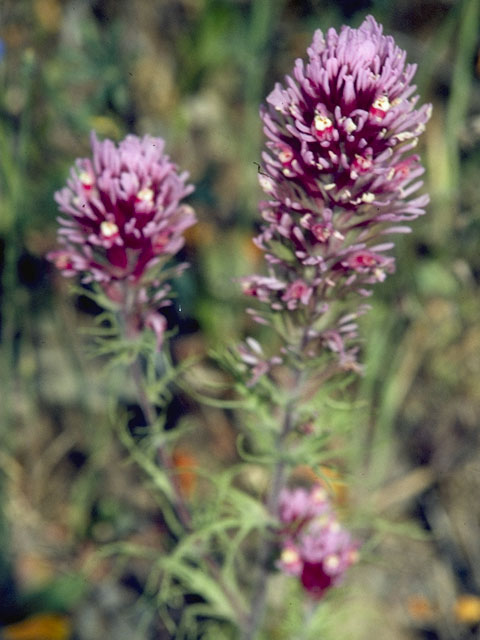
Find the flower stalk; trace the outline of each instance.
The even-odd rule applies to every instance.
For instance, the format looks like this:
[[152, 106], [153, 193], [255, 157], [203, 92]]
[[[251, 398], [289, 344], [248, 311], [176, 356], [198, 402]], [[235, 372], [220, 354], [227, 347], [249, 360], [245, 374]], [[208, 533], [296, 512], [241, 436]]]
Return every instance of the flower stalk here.
[[[59, 248], [47, 256], [66, 277], [80, 276], [83, 283], [91, 283], [102, 292], [96, 298], [114, 313], [119, 337], [134, 345], [144, 330], [154, 331], [157, 352], [166, 348], [164, 338], [168, 322], [158, 310], [169, 304], [170, 287], [166, 278], [179, 275], [189, 265], [179, 264], [166, 270], [165, 265], [183, 247], [185, 230], [195, 222], [194, 210], [180, 201], [192, 192], [193, 186], [186, 185], [187, 173], [178, 174], [177, 168], [163, 152], [163, 139], [130, 135], [117, 146], [108, 139], [100, 143], [92, 132], [92, 158], [78, 159], [66, 187], [55, 194], [55, 198], [65, 218], [60, 218]], [[157, 461], [170, 489], [165, 491], [181, 526], [176, 530], [181, 539], [195, 535], [190, 507], [183, 493], [174, 458], [165, 445], [156, 446]], [[244, 627], [246, 623], [244, 604], [226, 581], [216, 559], [207, 551], [199, 549], [199, 555], [212, 579], [220, 585], [228, 600], [239, 627]], [[138, 402], [148, 427], [152, 428], [157, 421], [157, 410], [149, 397], [139, 352], [134, 348], [134, 357], [129, 364], [129, 371], [135, 386]]]
[[[286, 455], [301, 412], [305, 413], [309, 390], [340, 372], [359, 371], [357, 318], [369, 308], [361, 300], [372, 294], [371, 287], [394, 271], [393, 242], [383, 239], [387, 235], [411, 232], [408, 223], [423, 214], [429, 196], [414, 195], [423, 183], [417, 178], [424, 172], [418, 155], [411, 153], [430, 115], [430, 104], [416, 109], [415, 86], [411, 83], [415, 70], [390, 36], [384, 36], [380, 25], [369, 15], [358, 29], [343, 27], [338, 34], [333, 28], [324, 36], [318, 29], [308, 50], [309, 61], [296, 60], [293, 76], [287, 76], [284, 85], [278, 83], [260, 111], [267, 140], [259, 182], [268, 199], [259, 204], [264, 224], [254, 243], [263, 251], [269, 274], [248, 276], [243, 279], [244, 293], [260, 303], [249, 311], [254, 320], [277, 331], [281, 343], [277, 353], [268, 359], [251, 337], [239, 349], [239, 356], [250, 375], [250, 386], [255, 386], [264, 375], [275, 377], [275, 367], [281, 364], [293, 373], [294, 391], [286, 406], [276, 442], [278, 461], [274, 467], [267, 504], [270, 515], [281, 520], [281, 501], [299, 499], [308, 506], [286, 538], [281, 569], [298, 577], [311, 597], [318, 598], [339, 581], [356, 556], [356, 545], [331, 514], [323, 524], [309, 514], [318, 492], [294, 494], [285, 489], [288, 478]], [[258, 556], [259, 572], [253, 591], [249, 623], [242, 636], [243, 640], [254, 640], [263, 620], [268, 572], [266, 563], [282, 534], [276, 538], [264, 536]]]
[[[156, 450], [159, 462], [166, 475], [171, 488], [172, 500], [175, 511], [186, 534], [191, 530], [191, 519], [190, 512], [183, 495], [173, 460], [170, 454], [161, 444]], [[156, 417], [156, 412], [145, 392], [145, 382], [138, 357], [130, 366], [131, 375], [136, 387], [139, 404], [147, 422], [147, 426], [151, 426], [155, 423]]]
[[[270, 537], [264, 536], [260, 543], [256, 562], [257, 576], [250, 607], [250, 614], [242, 634], [242, 640], [253, 640], [262, 623], [265, 612], [266, 591], [269, 574], [267, 562], [277, 542]], [[287, 469], [287, 465], [283, 459], [279, 459], [274, 467], [271, 486], [267, 502], [267, 509], [270, 515], [276, 519], [278, 514], [278, 504], [281, 490], [285, 484]], [[276, 448], [277, 455], [281, 455], [284, 450], [284, 442], [294, 425], [294, 414], [295, 400], [292, 399], [286, 407], [281, 431], [278, 436]]]

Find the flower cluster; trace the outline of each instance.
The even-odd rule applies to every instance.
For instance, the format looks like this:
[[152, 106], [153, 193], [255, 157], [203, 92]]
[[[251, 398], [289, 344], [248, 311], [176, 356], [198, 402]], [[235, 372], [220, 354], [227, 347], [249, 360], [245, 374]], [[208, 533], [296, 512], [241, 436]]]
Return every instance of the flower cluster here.
[[314, 598], [321, 598], [330, 587], [338, 585], [346, 571], [356, 560], [358, 545], [347, 531], [339, 523], [333, 511], [326, 492], [321, 486], [315, 486], [309, 491], [302, 488], [291, 490], [285, 489], [281, 492], [279, 500], [279, 517], [281, 524], [282, 549], [278, 566], [287, 574], [299, 577], [304, 588]]
[[[93, 157], [77, 160], [66, 186], [55, 194], [55, 199], [66, 218], [59, 218], [60, 227], [58, 235], [61, 248], [47, 255], [66, 277], [81, 275], [83, 283], [97, 281], [111, 300], [127, 308], [133, 330], [149, 325], [160, 340], [165, 328], [165, 319], [155, 311], [158, 307], [167, 304], [168, 285], [164, 284], [160, 270], [168, 260], [180, 250], [184, 243], [183, 232], [196, 221], [192, 208], [179, 202], [194, 190], [186, 184], [188, 173], [179, 174], [176, 167], [164, 153], [164, 141], [159, 138], [129, 135], [117, 146], [110, 140], [99, 141], [93, 132], [91, 138]], [[177, 274], [186, 265], [180, 265], [176, 269]]]
[[[261, 204], [264, 227], [255, 242], [264, 253], [270, 270], [267, 276], [252, 275], [243, 279], [245, 293], [268, 305], [271, 312], [255, 314], [258, 321], [265, 321], [272, 311], [303, 311], [306, 315], [310, 326], [321, 325], [322, 331], [309, 333], [311, 338], [322, 336], [333, 301], [344, 300], [349, 294], [370, 295], [369, 285], [382, 281], [394, 268], [394, 258], [388, 254], [394, 243], [381, 240], [385, 234], [410, 232], [407, 222], [422, 214], [429, 197], [425, 195], [411, 197], [423, 183], [417, 179], [423, 172], [418, 155], [411, 153], [430, 115], [430, 104], [416, 109], [418, 96], [411, 97], [416, 88], [411, 82], [417, 66], [405, 63], [406, 54], [395, 45], [393, 38], [382, 34], [382, 28], [370, 15], [357, 30], [344, 26], [339, 33], [330, 28], [325, 37], [318, 29], [308, 50], [309, 62], [297, 60], [292, 77], [287, 76], [285, 86], [277, 84], [261, 111], [268, 148], [263, 155], [264, 169], [259, 172], [260, 184], [269, 199]], [[330, 317], [328, 331], [335, 330], [337, 343], [345, 340]]]

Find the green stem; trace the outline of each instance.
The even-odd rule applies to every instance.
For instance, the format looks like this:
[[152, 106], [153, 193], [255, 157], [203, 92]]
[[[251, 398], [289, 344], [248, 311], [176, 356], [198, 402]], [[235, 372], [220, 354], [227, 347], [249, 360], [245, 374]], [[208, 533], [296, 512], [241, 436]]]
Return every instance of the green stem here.
[[[267, 502], [267, 508], [269, 513], [273, 518], [277, 518], [279, 497], [286, 480], [287, 464], [283, 456], [286, 439], [295, 426], [296, 409], [299, 391], [302, 386], [302, 372], [297, 369], [295, 375], [294, 387], [291, 399], [286, 406], [281, 430], [278, 435], [276, 445], [276, 450], [279, 458], [273, 470], [273, 479]], [[251, 610], [248, 622], [242, 633], [242, 640], [254, 640], [264, 618], [268, 575], [267, 561], [273, 549], [273, 543], [266, 534], [261, 543], [256, 562], [258, 573], [251, 603]], [[306, 333], [305, 331], [300, 348], [300, 354], [303, 349]]]
[[[160, 445], [157, 449], [159, 459], [169, 481], [172, 492], [174, 507], [181, 523], [186, 531], [191, 531], [191, 517], [189, 511], [182, 494], [179, 482], [171, 456], [168, 454], [163, 445]], [[144, 378], [138, 358], [131, 364], [131, 369], [132, 377], [136, 386], [138, 399], [140, 406], [149, 425], [153, 425], [156, 421], [156, 413], [145, 392], [144, 385]]]

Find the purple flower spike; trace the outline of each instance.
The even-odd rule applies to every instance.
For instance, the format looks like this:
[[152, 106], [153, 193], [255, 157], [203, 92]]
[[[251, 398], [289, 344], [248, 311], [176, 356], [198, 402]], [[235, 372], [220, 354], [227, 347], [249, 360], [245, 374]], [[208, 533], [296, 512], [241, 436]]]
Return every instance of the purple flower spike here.
[[394, 258], [387, 254], [394, 245], [381, 240], [385, 234], [410, 232], [407, 223], [424, 213], [428, 195], [415, 195], [422, 183], [418, 178], [424, 171], [418, 155], [411, 153], [430, 116], [431, 105], [416, 108], [415, 86], [411, 82], [417, 66], [405, 63], [406, 53], [397, 47], [392, 37], [383, 35], [381, 26], [370, 15], [357, 30], [344, 26], [339, 33], [330, 28], [325, 37], [318, 29], [308, 50], [309, 61], [296, 60], [292, 78], [287, 75], [284, 85], [278, 83], [261, 111], [267, 142], [263, 156], [264, 168], [259, 175], [260, 184], [269, 199], [260, 204], [265, 225], [255, 242], [265, 253], [270, 273], [265, 277], [254, 275], [243, 279], [244, 292], [269, 305], [271, 311], [296, 311], [304, 313], [304, 321], [313, 327], [330, 310], [333, 302], [345, 299], [350, 293], [370, 295], [369, 285], [383, 281], [394, 269]]
[[[99, 283], [107, 297], [125, 310], [128, 321], [127, 332], [134, 336], [144, 325], [150, 327], [157, 336], [157, 347], [161, 346], [166, 320], [155, 310], [169, 303], [167, 296], [170, 289], [163, 281], [161, 269], [166, 262], [181, 249], [184, 243], [184, 231], [196, 221], [193, 209], [187, 205], [181, 204], [181, 200], [193, 191], [193, 187], [186, 184], [188, 173], [178, 173], [177, 168], [164, 153], [164, 142], [161, 138], [128, 136], [116, 146], [111, 140], [99, 141], [93, 131], [91, 137], [93, 158], [78, 159], [65, 188], [55, 193], [55, 199], [65, 217], [59, 218], [60, 228], [58, 235], [61, 248], [47, 256], [68, 278], [80, 274], [84, 283], [95, 281]], [[180, 273], [186, 265], [178, 265], [175, 272]]]
[[59, 239], [63, 248], [48, 255], [66, 277], [81, 273], [84, 282], [97, 281], [103, 283], [122, 281], [138, 282], [154, 267], [177, 253], [184, 243], [183, 232], [195, 222], [194, 211], [187, 205], [181, 205], [180, 201], [193, 191], [193, 187], [185, 185], [188, 173], [177, 174], [177, 168], [164, 153], [164, 142], [161, 138], [128, 136], [117, 146], [110, 140], [99, 141], [94, 132], [91, 136], [93, 159], [78, 159], [66, 186], [54, 195], [60, 210], [68, 218], [59, 218], [60, 226]]

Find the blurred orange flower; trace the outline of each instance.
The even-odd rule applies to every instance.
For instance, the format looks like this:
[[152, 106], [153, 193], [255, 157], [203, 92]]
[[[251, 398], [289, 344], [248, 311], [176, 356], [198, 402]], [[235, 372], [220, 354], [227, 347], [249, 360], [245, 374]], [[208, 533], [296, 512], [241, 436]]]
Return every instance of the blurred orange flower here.
[[435, 613], [433, 605], [426, 596], [416, 594], [418, 595], [413, 595], [408, 598], [406, 604], [407, 610], [412, 619], [419, 623], [423, 623], [432, 619]]
[[194, 492], [196, 485], [196, 476], [193, 469], [197, 464], [196, 457], [183, 449], [177, 449], [172, 455], [174, 467], [178, 470], [178, 474], [180, 489], [185, 497], [190, 497]]
[[5, 640], [68, 640], [71, 635], [71, 626], [68, 618], [57, 614], [38, 614], [27, 619], [21, 622], [10, 625], [3, 629], [2, 638]]

